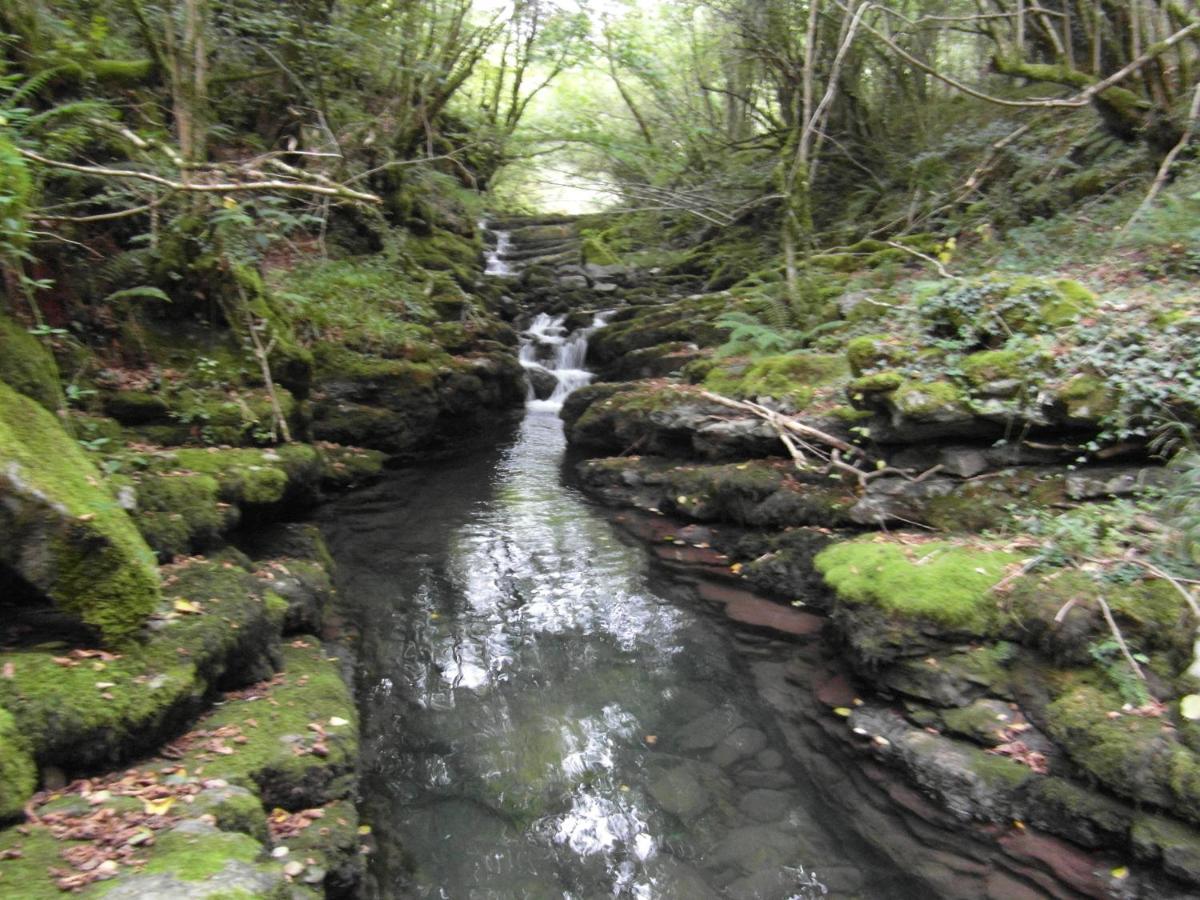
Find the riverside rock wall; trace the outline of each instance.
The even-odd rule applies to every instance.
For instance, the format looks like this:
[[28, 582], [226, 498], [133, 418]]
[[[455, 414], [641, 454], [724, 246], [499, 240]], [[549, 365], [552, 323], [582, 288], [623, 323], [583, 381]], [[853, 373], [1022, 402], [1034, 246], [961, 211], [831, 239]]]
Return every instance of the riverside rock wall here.
[[[1129, 444], [1093, 454], [1106, 417], [1123, 400], [1093, 376], [995, 350], [980, 350], [952, 364], [886, 329], [781, 357], [715, 353], [731, 333], [721, 316], [759, 303], [728, 292], [677, 297], [664, 290], [661, 303], [621, 307], [591, 339], [591, 362], [602, 378], [572, 395], [561, 413], [571, 443], [591, 457], [578, 466], [579, 482], [671, 565], [690, 565], [731, 586], [699, 592], [737, 623], [767, 597], [775, 603], [752, 614], [784, 634], [797, 611], [820, 616], [827, 651], [819, 662], [798, 654], [797, 672], [773, 674], [782, 716], [794, 715], [798, 729], [838, 744], [828, 753], [854, 774], [819, 764], [822, 783], [854, 783], [853, 797], [907, 818], [916, 844], [879, 831], [879, 845], [898, 859], [924, 857], [914, 867], [938, 890], [953, 896], [1192, 896], [1200, 887], [1199, 740], [1180, 703], [1193, 689], [1194, 619], [1177, 585], [1143, 570], [1100, 579], [1043, 553], [1050, 541], [1031, 528], [1057, 514], [1099, 509], [1161, 483], [1164, 471]], [[1008, 326], [1040, 334], [1092, 314], [1104, 301], [1073, 282], [982, 282], [970, 297], [1006, 297], [995, 306], [1022, 310]], [[1144, 661], [1145, 693], [1130, 691], [1106, 615]], [[792, 431], [790, 456], [771, 413], [786, 414], [815, 432]], [[969, 850], [936, 836], [940, 829], [961, 830]], [[725, 405], [714, 394], [762, 404], [757, 411]], [[873, 814], [847, 796], [847, 810], [861, 810], [869, 833]], [[850, 444], [829, 463], [832, 445]]]
[[[305, 320], [294, 294], [285, 300], [252, 277], [273, 333], [274, 384], [263, 383], [256, 359], [222, 322], [146, 316], [113, 352], [61, 331], [37, 340], [16, 320], [0, 315], [0, 788], [0, 894], [35, 899], [69, 892], [117, 897], [355, 897], [372, 838], [357, 813], [358, 716], [352, 691], [356, 617], [351, 601], [333, 590], [333, 564], [317, 529], [302, 520], [325, 495], [371, 481], [386, 462], [445, 453], [500, 433], [514, 418], [527, 392], [514, 332], [498, 312], [498, 296], [480, 277], [483, 261], [477, 243], [442, 235], [408, 250], [428, 262], [429, 287], [402, 340], [373, 344]], [[341, 264], [348, 286], [381, 281], [367, 261]], [[274, 414], [276, 404], [293, 440], [281, 443]], [[60, 371], [74, 372], [68, 398]]]

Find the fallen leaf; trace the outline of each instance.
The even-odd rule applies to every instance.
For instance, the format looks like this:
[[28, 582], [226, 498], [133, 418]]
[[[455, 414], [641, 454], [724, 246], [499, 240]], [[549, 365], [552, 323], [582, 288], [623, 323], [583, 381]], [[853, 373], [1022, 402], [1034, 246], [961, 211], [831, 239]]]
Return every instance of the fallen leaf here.
[[151, 815], [165, 815], [175, 803], [175, 798], [169, 796], [159, 799], [148, 799], [143, 801], [143, 809], [146, 814]]
[[174, 601], [173, 608], [176, 612], [184, 614], [200, 614], [202, 611], [201, 607], [197, 604], [182, 598]]

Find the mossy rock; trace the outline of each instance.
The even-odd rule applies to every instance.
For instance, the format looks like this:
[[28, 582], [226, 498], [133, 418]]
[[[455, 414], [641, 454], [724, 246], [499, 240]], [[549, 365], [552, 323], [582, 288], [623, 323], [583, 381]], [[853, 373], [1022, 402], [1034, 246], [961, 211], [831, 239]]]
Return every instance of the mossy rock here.
[[908, 381], [901, 385], [891, 396], [891, 403], [897, 415], [917, 423], [930, 424], [958, 422], [972, 416], [962, 391], [949, 381], [920, 382]]
[[4, 537], [0, 559], [61, 608], [99, 631], [110, 643], [125, 640], [138, 631], [161, 597], [154, 557], [123, 508], [102, 488], [102, 478], [85, 453], [46, 410], [4, 385], [0, 385], [0, 516], [0, 532]]
[[[48, 410], [55, 411], [62, 405], [63, 401], [57, 366], [53, 357], [39, 341], [17, 322], [0, 313], [0, 381], [22, 394], [32, 399]], [[0, 179], [0, 194], [3, 193], [2, 179]], [[0, 210], [3, 202], [0, 198]]]
[[1096, 308], [1097, 298], [1091, 291], [1076, 282], [1064, 279], [1048, 280], [1026, 276], [1012, 277], [990, 275], [955, 283], [918, 300], [916, 307], [926, 326], [935, 335], [962, 339], [973, 336], [977, 342], [993, 345], [1004, 342], [1015, 332], [1034, 336], [1069, 325]]
[[851, 381], [847, 387], [847, 394], [853, 399], [856, 395], [869, 394], [881, 394], [893, 392], [904, 384], [905, 378], [901, 373], [893, 371], [884, 371], [861, 376]]
[[109, 392], [103, 395], [101, 402], [105, 413], [123, 425], [134, 426], [167, 421], [171, 411], [171, 407], [161, 393], [153, 393], [144, 391], [125, 390]]
[[1033, 782], [1027, 795], [1029, 820], [1031, 824], [1065, 837], [1086, 848], [1097, 848], [1125, 845], [1134, 813], [1132, 806], [1099, 792], [1061, 777], [1048, 777]]
[[1026, 641], [1058, 664], [1086, 665], [1092, 660], [1091, 646], [1108, 638], [1110, 631], [1095, 601], [1096, 596], [1102, 593], [1133, 652], [1165, 653], [1175, 662], [1174, 669], [1182, 669], [1190, 662], [1194, 629], [1186, 602], [1168, 582], [1161, 580], [1141, 580], [1125, 585], [1099, 584], [1085, 572], [1058, 570], [1043, 574], [1026, 575], [1013, 581], [1008, 597], [1012, 617], [1026, 633]]
[[1002, 381], [1014, 381], [1023, 383], [1035, 377], [1040, 367], [1040, 361], [1030, 353], [1015, 349], [1001, 349], [975, 352], [963, 359], [961, 366], [967, 381], [976, 388]]
[[[283, 671], [262, 691], [267, 701], [230, 700], [197, 723], [197, 730], [208, 732], [231, 725], [248, 739], [228, 755], [213, 754], [205, 742], [196, 743], [178, 762], [190, 771], [201, 765], [207, 778], [219, 778], [257, 793], [265, 806], [294, 810], [310, 808], [353, 796], [358, 752], [357, 711], [336, 659], [328, 657], [316, 637], [296, 638], [282, 649]], [[320, 726], [324, 735], [312, 726]]]
[[1162, 816], [1140, 813], [1134, 821], [1130, 833], [1130, 840], [1136, 858], [1162, 865], [1164, 871], [1193, 885], [1200, 885], [1200, 831], [1182, 823]]
[[1124, 702], [1115, 690], [1100, 686], [1100, 673], [1079, 673], [1066, 680], [1060, 693], [1046, 710], [1045, 730], [1079, 766], [1117, 795], [1164, 809], [1192, 822], [1200, 821], [1200, 756], [1179, 742], [1173, 731], [1163, 728], [1162, 719], [1123, 712]]
[[737, 398], [771, 397], [785, 402], [794, 410], [801, 410], [810, 404], [817, 388], [842, 378], [848, 374], [846, 362], [840, 355], [796, 354], [764, 357], [744, 363], [722, 363], [708, 373], [705, 379], [705, 386], [714, 392]]
[[135, 519], [138, 528], [149, 544], [165, 562], [173, 557], [206, 549], [219, 543], [222, 534], [234, 526], [239, 518], [237, 507], [220, 501], [220, 483], [211, 475], [201, 474], [148, 472], [136, 481], [138, 513]]
[[1005, 551], [977, 549], [943, 541], [932, 541], [910, 545], [870, 538], [861, 538], [836, 544], [821, 552], [813, 562], [841, 603], [873, 606], [895, 616], [925, 620], [949, 629], [983, 635], [992, 633], [999, 623], [999, 602], [990, 590], [1021, 557]]
[[[0, 821], [20, 816], [25, 804], [33, 794], [37, 786], [37, 771], [26, 741], [13, 717], [6, 709], [0, 708]], [[0, 883], [0, 891], [4, 885]]]
[[316, 448], [306, 444], [293, 443], [265, 449], [195, 448], [181, 448], [168, 454], [166, 458], [180, 469], [214, 477], [218, 484], [218, 496], [222, 501], [246, 507], [258, 507], [279, 504], [286, 500], [307, 501], [314, 500], [321, 475], [321, 463]]
[[1119, 394], [1109, 383], [1097, 376], [1081, 372], [1071, 378], [1059, 387], [1055, 394], [1055, 399], [1063, 405], [1069, 420], [1078, 423], [1098, 423], [1115, 412], [1119, 405]]
[[377, 479], [382, 473], [386, 455], [380, 451], [322, 442], [317, 448], [322, 467], [322, 486], [336, 490], [343, 490], [367, 484]]
[[191, 562], [167, 570], [170, 574], [170, 603], [160, 610], [159, 620], [145, 643], [122, 646], [120, 654], [106, 659], [84, 646], [82, 656], [71, 657], [68, 646], [36, 647], [0, 652], [0, 665], [11, 665], [13, 678], [0, 679], [0, 705], [9, 710], [38, 762], [71, 771], [120, 762], [147, 751], [169, 736], [209, 701], [218, 687], [238, 687], [270, 675], [284, 609], [271, 610], [254, 578], [234, 564]]
[[869, 371], [884, 366], [892, 366], [906, 359], [909, 354], [905, 348], [894, 342], [894, 338], [888, 335], [873, 334], [855, 337], [847, 343], [845, 352], [847, 360], [853, 375], [860, 376]]

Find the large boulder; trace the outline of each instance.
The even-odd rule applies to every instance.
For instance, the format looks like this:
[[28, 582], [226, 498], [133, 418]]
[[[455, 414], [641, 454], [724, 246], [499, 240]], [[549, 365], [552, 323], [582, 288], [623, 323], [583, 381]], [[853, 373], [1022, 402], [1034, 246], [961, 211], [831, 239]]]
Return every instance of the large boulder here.
[[99, 630], [107, 641], [120, 641], [136, 632], [161, 599], [155, 558], [123, 508], [102, 486], [101, 475], [77, 443], [63, 430], [52, 415], [36, 403], [0, 383], [0, 567], [8, 568], [63, 610]]
[[51, 354], [41, 345], [37, 339], [12, 319], [0, 314], [0, 380], [19, 392], [33, 399], [46, 408], [52, 410], [59, 408], [61, 400], [57, 366]]

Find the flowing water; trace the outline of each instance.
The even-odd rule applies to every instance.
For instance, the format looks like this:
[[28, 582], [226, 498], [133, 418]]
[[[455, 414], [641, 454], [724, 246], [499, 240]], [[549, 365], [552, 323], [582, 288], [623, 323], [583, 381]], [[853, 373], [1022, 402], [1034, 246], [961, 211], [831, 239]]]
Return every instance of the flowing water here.
[[[645, 551], [622, 541], [609, 521], [563, 478], [564, 441], [554, 402], [533, 403], [511, 444], [473, 456], [395, 472], [379, 485], [337, 502], [325, 517], [343, 594], [362, 612], [363, 813], [376, 835], [367, 895], [384, 898], [707, 898], [914, 897], [918, 893], [820, 802], [762, 702], [727, 626], [674, 597], [672, 585], [653, 576]], [[555, 348], [546, 363], [582, 363], [585, 336], [563, 334], [560, 319], [536, 322], [531, 341]]]

